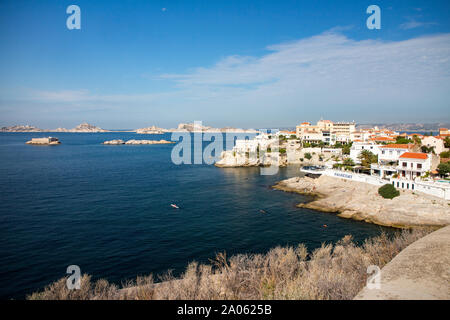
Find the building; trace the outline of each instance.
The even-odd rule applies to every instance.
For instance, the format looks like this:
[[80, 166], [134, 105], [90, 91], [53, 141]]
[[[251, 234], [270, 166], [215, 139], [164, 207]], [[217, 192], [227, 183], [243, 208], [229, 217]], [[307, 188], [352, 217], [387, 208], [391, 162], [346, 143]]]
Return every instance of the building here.
[[296, 127], [296, 135], [302, 142], [317, 143], [321, 142], [332, 145], [338, 142], [341, 143], [348, 143], [353, 140], [351, 135], [356, 131], [356, 124], [353, 122], [333, 122], [329, 120], [319, 120], [316, 125], [313, 125], [309, 122], [304, 122]]
[[379, 145], [378, 159], [378, 163], [371, 164], [371, 174], [387, 179], [393, 176], [398, 173], [398, 166], [399, 160], [401, 155], [408, 152], [412, 152], [414, 148], [414, 144], [391, 144], [387, 145]]
[[335, 122], [337, 123], [332, 123], [332, 126], [331, 131], [338, 136], [350, 136], [350, 134], [356, 131], [356, 124], [353, 122]]
[[356, 163], [360, 163], [360, 161], [359, 157], [361, 153], [363, 150], [367, 150], [371, 152], [376, 155], [379, 155], [380, 151], [380, 146], [376, 144], [373, 142], [365, 142], [359, 140], [355, 141], [354, 141], [350, 149], [350, 158]]
[[46, 137], [44, 138], [32, 138], [32, 140], [26, 142], [27, 144], [40, 145], [53, 145], [60, 144], [60, 142], [57, 138], [51, 137]]
[[413, 180], [418, 177], [425, 175], [426, 172], [431, 171], [431, 155], [425, 153], [405, 152], [399, 158], [399, 162], [397, 170], [398, 170], [398, 174], [399, 178], [404, 178], [409, 180]]
[[432, 147], [434, 148], [434, 152], [439, 155], [441, 153], [448, 150], [445, 147], [443, 138], [439, 136], [438, 137], [432, 136], [426, 136], [422, 138], [422, 145], [428, 147], [428, 148]]
[[381, 136], [372, 135], [369, 139], [371, 141], [373, 141], [379, 143], [391, 143], [396, 141], [397, 140], [391, 137]]
[[442, 136], [450, 136], [450, 129], [446, 128], [440, 128], [439, 131], [439, 135]]
[[414, 145], [412, 144], [387, 144], [389, 145], [384, 145], [380, 146], [380, 152], [378, 155], [378, 163], [383, 165], [384, 164], [388, 164], [397, 163], [399, 159], [399, 158], [403, 153], [413, 151]]

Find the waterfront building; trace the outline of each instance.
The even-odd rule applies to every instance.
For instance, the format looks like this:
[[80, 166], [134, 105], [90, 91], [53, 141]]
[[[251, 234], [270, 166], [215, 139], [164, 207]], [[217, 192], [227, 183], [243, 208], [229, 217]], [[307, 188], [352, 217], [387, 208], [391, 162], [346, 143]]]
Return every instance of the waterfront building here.
[[363, 150], [367, 150], [371, 152], [376, 155], [379, 155], [380, 151], [380, 146], [373, 142], [366, 142], [359, 140], [355, 140], [357, 141], [354, 141], [351, 148], [350, 149], [350, 158], [356, 163], [360, 163], [360, 161], [359, 157], [361, 153]]
[[404, 178], [409, 180], [413, 180], [421, 176], [425, 175], [426, 172], [431, 171], [432, 165], [431, 159], [431, 155], [425, 153], [405, 152], [399, 157], [398, 174], [399, 178]]

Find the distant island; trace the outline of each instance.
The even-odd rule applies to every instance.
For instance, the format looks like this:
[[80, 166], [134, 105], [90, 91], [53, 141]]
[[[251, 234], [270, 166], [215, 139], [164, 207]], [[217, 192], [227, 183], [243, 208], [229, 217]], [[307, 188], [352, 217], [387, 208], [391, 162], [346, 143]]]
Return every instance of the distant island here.
[[[162, 134], [170, 132], [181, 132], [185, 131], [190, 132], [222, 132], [245, 133], [258, 133], [258, 130], [250, 129], [244, 129], [231, 127], [217, 128], [191, 123], [180, 123], [177, 128], [173, 128], [167, 129], [155, 126], [156, 125], [129, 131], [131, 132], [135, 132], [139, 134]], [[0, 132], [57, 132], [80, 133], [90, 133], [111, 132], [115, 132], [112, 130], [107, 130], [87, 123], [83, 123], [72, 129], [61, 128], [53, 129], [42, 129], [28, 125], [18, 125], [0, 128]]]
[[393, 131], [408, 132], [424, 132], [439, 131], [440, 128], [450, 128], [450, 123], [394, 123], [390, 124], [376, 123], [368, 123], [366, 124], [358, 124], [356, 129], [367, 129], [377, 127], [381, 129], [385, 129]]
[[109, 132], [109, 131], [96, 126], [91, 125], [87, 123], [83, 123], [72, 129], [61, 128], [53, 129], [41, 129], [33, 126], [27, 125], [18, 125], [7, 127], [1, 127], [0, 132], [61, 132], [84, 133], [92, 133], [105, 132]]
[[206, 126], [201, 125], [193, 123], [180, 123], [177, 128], [166, 129], [154, 126], [138, 129], [137, 128], [136, 133], [141, 134], [162, 134], [168, 132], [178, 132], [182, 131], [193, 132], [223, 132], [246, 133], [258, 133], [258, 130], [250, 129], [244, 129], [231, 127], [217, 128]]

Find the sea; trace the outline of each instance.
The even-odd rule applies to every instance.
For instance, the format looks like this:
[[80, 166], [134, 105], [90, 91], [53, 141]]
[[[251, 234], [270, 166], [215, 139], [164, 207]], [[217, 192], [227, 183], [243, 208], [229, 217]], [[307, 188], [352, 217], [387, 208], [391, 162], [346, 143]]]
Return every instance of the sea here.
[[[180, 275], [191, 261], [207, 263], [219, 253], [226, 252], [227, 256], [244, 253], [263, 253], [277, 246], [296, 246], [303, 242], [311, 251], [325, 243], [334, 243], [346, 235], [352, 235], [358, 244], [382, 232], [393, 233], [393, 229], [338, 217], [333, 213], [324, 213], [295, 206], [310, 199], [306, 196], [271, 189], [277, 181], [300, 175], [298, 166], [281, 167], [275, 175], [261, 175], [260, 168], [218, 168], [210, 164], [175, 164], [171, 156], [175, 144], [143, 145], [102, 145], [105, 140], [122, 139], [172, 140], [171, 134], [155, 135], [141, 135], [130, 132], [108, 132], [104, 133], [50, 133], [61, 141], [58, 146], [36, 146], [24, 144], [32, 138], [48, 136], [49, 133], [0, 133], [0, 299], [23, 299], [28, 295], [65, 276], [68, 265], [76, 265], [95, 280], [102, 278], [119, 285], [139, 275], [160, 275], [170, 270], [176, 275]], [[200, 143], [205, 148], [211, 142], [205, 141]], [[192, 150], [192, 157], [199, 151]]]

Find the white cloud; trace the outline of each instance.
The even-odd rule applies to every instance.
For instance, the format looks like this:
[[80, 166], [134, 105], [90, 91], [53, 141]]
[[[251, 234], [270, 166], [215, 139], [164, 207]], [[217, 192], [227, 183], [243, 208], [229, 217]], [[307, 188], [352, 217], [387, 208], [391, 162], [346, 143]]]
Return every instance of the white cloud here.
[[437, 23], [433, 22], [422, 22], [414, 20], [410, 20], [410, 21], [404, 23], [399, 26], [400, 28], [401, 29], [406, 30], [413, 29], [421, 27], [431, 26], [433, 25], [437, 25]]
[[267, 46], [268, 53], [259, 57], [232, 55], [222, 59], [212, 66], [197, 68], [185, 73], [160, 75], [159, 80], [173, 82], [177, 88], [171, 91], [152, 94], [121, 94], [101, 95], [83, 91], [40, 92], [34, 96], [42, 101], [74, 103], [79, 107], [100, 105], [120, 111], [131, 110], [140, 110], [139, 118], [147, 112], [149, 120], [158, 112], [158, 116], [172, 122], [185, 121], [198, 119], [214, 124], [250, 126], [292, 124], [305, 119], [312, 119], [324, 116], [336, 120], [351, 119], [367, 121], [417, 121], [426, 119], [448, 117], [448, 108], [450, 80], [450, 34], [440, 34], [401, 41], [354, 40], [336, 32], [327, 32], [319, 35], [291, 42]]

